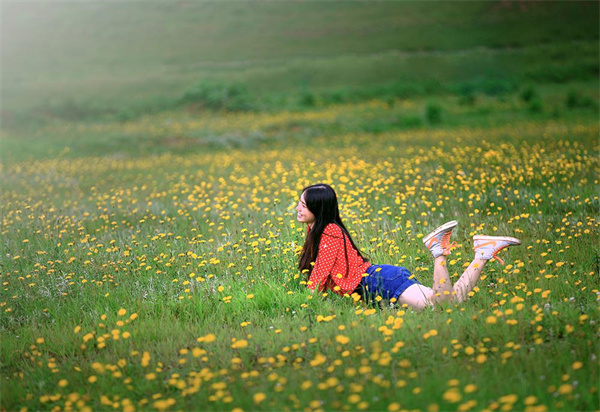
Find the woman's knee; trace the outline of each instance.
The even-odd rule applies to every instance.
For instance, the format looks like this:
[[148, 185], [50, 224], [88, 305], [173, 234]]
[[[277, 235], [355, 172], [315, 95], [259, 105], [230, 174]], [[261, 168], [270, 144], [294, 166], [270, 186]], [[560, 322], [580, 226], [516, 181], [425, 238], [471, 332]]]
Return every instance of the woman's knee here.
[[417, 310], [421, 310], [428, 306], [431, 306], [433, 303], [434, 293], [432, 289], [418, 284], [413, 284], [408, 288], [400, 295], [398, 300], [401, 305], [405, 304], [412, 308]]

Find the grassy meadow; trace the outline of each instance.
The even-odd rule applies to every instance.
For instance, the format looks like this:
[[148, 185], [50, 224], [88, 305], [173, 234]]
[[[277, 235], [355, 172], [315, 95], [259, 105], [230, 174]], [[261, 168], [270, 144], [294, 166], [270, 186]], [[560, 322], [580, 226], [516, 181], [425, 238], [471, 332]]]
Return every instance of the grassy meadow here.
[[[599, 193], [598, 52], [597, 3], [536, 2], [404, 3], [291, 3], [293, 14], [274, 2], [191, 2], [147, 3], [75, 3], [2, 5], [14, 43], [4, 48], [3, 81], [0, 179], [1, 253], [0, 345], [0, 411], [280, 410], [569, 411], [599, 409], [600, 198]], [[447, 260], [452, 279], [457, 279], [472, 258], [472, 236], [479, 234], [518, 236], [524, 244], [500, 253], [507, 265], [490, 262], [469, 301], [460, 305], [448, 303], [419, 312], [388, 304], [367, 305], [351, 296], [310, 294], [295, 266], [306, 229], [294, 219], [301, 188], [315, 182], [328, 182], [338, 191], [342, 216], [354, 239], [373, 263], [407, 266], [424, 285], [432, 286], [433, 261], [421, 238], [439, 224], [454, 219], [460, 222], [452, 237], [459, 243]], [[28, 45], [47, 52], [27, 55], [20, 49]], [[143, 42], [134, 27], [142, 27], [152, 41]], [[79, 55], [75, 38], [89, 46]], [[49, 66], [52, 49], [61, 64]], [[161, 30], [152, 31], [159, 16], [163, 16]], [[418, 35], [433, 24], [431, 36]], [[36, 24], [45, 14], [48, 24]]]
[[[570, 82], [598, 80], [598, 1], [563, 1], [541, 2], [499, 1], [456, 2], [435, 1], [315, 2], [214, 1], [132, 2], [83, 2], [4, 2], [2, 12], [2, 103], [1, 118], [4, 124], [27, 123], [55, 118], [74, 120], [115, 117], [126, 121], [145, 113], [178, 108], [191, 97], [199, 97], [202, 104], [214, 103], [215, 98], [227, 108], [265, 110], [295, 109], [322, 103], [337, 103], [386, 97], [397, 98], [414, 97], [433, 93], [498, 94], [532, 83], [566, 84]], [[212, 99], [194, 95], [198, 83], [208, 86]], [[220, 101], [232, 88], [238, 91], [227, 101]]]

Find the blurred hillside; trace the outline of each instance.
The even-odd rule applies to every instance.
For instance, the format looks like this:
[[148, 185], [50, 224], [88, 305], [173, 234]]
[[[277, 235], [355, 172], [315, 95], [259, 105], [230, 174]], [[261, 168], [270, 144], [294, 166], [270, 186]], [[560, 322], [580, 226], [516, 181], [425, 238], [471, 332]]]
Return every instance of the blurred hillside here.
[[522, 85], [598, 81], [599, 2], [537, 2], [509, 1], [469, 2], [210, 2], [183, 1], [167, 2], [89, 2], [2, 3], [2, 118], [6, 126], [32, 120], [59, 118], [70, 120], [109, 118], [129, 119], [140, 114], [188, 106], [238, 110], [268, 110], [366, 99], [447, 93], [461, 94], [469, 98], [473, 93], [498, 94], [516, 90]]

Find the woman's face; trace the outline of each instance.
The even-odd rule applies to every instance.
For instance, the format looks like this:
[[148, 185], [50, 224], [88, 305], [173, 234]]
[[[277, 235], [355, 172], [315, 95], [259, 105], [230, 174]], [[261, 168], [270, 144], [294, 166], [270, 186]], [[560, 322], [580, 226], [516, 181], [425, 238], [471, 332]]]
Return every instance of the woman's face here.
[[297, 220], [302, 223], [305, 223], [310, 225], [315, 222], [315, 217], [311, 211], [307, 207], [304, 198], [304, 193], [302, 193], [298, 204], [296, 208], [297, 212]]

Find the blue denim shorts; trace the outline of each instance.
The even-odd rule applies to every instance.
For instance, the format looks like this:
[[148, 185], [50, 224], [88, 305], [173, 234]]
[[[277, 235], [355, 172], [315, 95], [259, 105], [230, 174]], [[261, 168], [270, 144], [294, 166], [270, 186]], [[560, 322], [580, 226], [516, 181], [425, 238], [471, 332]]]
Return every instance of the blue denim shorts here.
[[373, 298], [380, 295], [383, 299], [397, 299], [409, 287], [414, 284], [420, 284], [407, 268], [401, 266], [385, 265], [372, 265], [366, 270], [367, 276], [363, 277], [359, 286], [361, 295], [367, 298]]

